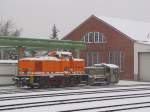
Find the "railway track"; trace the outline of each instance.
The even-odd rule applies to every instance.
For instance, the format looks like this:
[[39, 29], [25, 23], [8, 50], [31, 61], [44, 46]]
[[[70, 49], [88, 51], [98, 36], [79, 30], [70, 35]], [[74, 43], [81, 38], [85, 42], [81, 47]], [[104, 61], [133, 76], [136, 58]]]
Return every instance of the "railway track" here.
[[36, 92], [40, 92], [55, 91], [70, 90], [86, 89], [93, 89], [97, 88], [101, 88], [103, 87], [93, 86], [78, 86], [76, 87], [71, 87], [57, 88], [52, 88], [38, 89], [23, 88], [17, 89], [0, 89], [0, 95], [4, 94], [8, 94], [23, 93], [27, 93]]
[[[26, 103], [14, 104], [4, 105], [0, 105], [0, 111], [7, 110], [21, 109], [24, 108], [38, 107], [49, 106], [59, 105], [70, 104], [68, 105], [72, 104], [83, 103], [88, 102], [88, 103], [92, 102], [103, 101], [107, 101], [107, 100], [111, 101], [115, 100], [114, 101], [118, 99], [124, 99], [141, 98], [150, 97], [150, 93], [143, 93], [142, 95], [140, 94], [131, 94], [125, 95], [109, 96], [98, 97], [82, 98], [78, 98], [72, 99], [62, 100], [46, 101], [34, 102]], [[92, 109], [97, 109], [102, 107], [94, 107], [96, 108], [91, 108]], [[66, 110], [69, 111], [74, 111], [72, 110]], [[75, 110], [77, 111], [78, 110], [79, 112], [79, 109]], [[86, 110], [86, 109], [82, 109], [82, 110]], [[150, 105], [150, 102], [146, 102], [149, 103]], [[88, 107], [87, 110], [88, 109], [89, 109]]]
[[95, 111], [93, 110], [100, 112], [114, 112], [118, 111], [129, 110], [143, 108], [150, 108], [150, 102], [141, 102], [139, 103], [133, 103], [121, 104], [117, 105], [103, 106], [89, 108], [75, 109], [70, 110], [60, 111], [61, 112], [68, 112], [77, 111], [75, 112], [80, 111], [88, 111], [86, 110], [91, 111], [89, 110]]
[[100, 86], [82, 86], [72, 87], [58, 88], [53, 88], [39, 89], [34, 89], [26, 88], [12, 89], [0, 89], [0, 95], [5, 94], [9, 94], [24, 93], [39, 92], [54, 91], [70, 90], [74, 90], [85, 89], [89, 89], [104, 88], [110, 88], [125, 87], [130, 87], [145, 86], [150, 86], [150, 84], [137, 84], [135, 85], [114, 85]]
[[86, 94], [84, 95], [90, 94], [94, 94], [105, 93], [109, 93], [124, 92], [139, 91], [150, 90], [150, 87], [147, 87], [143, 88], [137, 88], [123, 89], [116, 89], [112, 90], [114, 89], [108, 90], [99, 90], [101, 89], [97, 90], [84, 91], [74, 92], [75, 91], [70, 92], [56, 93], [51, 94], [49, 93], [43, 94], [29, 95], [21, 96], [23, 95], [17, 96], [2, 97], [0, 97], [0, 101], [12, 100], [25, 99], [37, 98], [52, 97], [62, 96], [77, 95], [82, 95]]

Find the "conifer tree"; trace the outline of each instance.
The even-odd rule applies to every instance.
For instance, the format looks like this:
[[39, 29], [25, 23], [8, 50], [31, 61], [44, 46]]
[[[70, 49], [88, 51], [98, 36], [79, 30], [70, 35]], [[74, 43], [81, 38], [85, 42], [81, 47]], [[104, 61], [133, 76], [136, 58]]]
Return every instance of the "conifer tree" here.
[[52, 34], [50, 35], [50, 39], [53, 40], [58, 40], [58, 34], [57, 36], [58, 30], [55, 25], [55, 23], [52, 29]]

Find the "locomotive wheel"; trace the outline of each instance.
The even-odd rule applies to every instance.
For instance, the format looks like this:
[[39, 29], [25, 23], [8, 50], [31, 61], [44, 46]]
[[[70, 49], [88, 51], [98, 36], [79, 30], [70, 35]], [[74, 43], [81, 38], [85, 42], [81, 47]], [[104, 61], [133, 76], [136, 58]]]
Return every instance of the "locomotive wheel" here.
[[89, 76], [88, 81], [88, 85], [92, 86], [93, 84], [94, 86], [95, 79], [91, 77], [91, 79]]
[[65, 88], [67, 86], [69, 86], [69, 77], [64, 77], [64, 84]]
[[73, 77], [70, 77], [70, 85], [71, 87], [75, 86], [75, 82]]

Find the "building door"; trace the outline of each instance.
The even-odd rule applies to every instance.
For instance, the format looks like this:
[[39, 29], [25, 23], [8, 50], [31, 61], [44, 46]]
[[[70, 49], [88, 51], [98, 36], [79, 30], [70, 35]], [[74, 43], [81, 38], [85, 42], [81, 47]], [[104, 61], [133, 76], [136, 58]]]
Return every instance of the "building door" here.
[[139, 66], [138, 64], [139, 68], [139, 72], [140, 80], [143, 81], [150, 81], [150, 53], [139, 53]]

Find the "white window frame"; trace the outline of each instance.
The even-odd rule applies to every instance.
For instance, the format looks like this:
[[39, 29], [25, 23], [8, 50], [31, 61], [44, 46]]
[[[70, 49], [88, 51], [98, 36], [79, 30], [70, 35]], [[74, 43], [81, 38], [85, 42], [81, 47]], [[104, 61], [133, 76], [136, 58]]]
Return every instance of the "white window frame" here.
[[123, 71], [124, 60], [124, 56], [125, 56], [123, 51], [120, 51], [120, 71], [123, 72], [124, 70]]
[[[94, 42], [90, 42], [90, 33], [94, 34], [92, 33], [94, 32], [88, 32], [88, 42], [86, 43], [92, 43]], [[92, 36], [92, 41], [94, 39]]]
[[91, 52], [91, 63], [93, 67], [94, 61], [94, 56], [93, 58], [94, 52]]
[[96, 59], [96, 63], [99, 64], [100, 62], [100, 54], [97, 50], [96, 54], [97, 52]]
[[[114, 63], [114, 56], [113, 56], [113, 52], [112, 51], [109, 51], [109, 57], [108, 58], [110, 59], [108, 61], [109, 64], [113, 64]], [[111, 59], [112, 58], [112, 60]], [[112, 56], [111, 56], [112, 55]], [[112, 62], [111, 62], [112, 61]]]
[[[94, 43], [100, 43], [104, 43], [104, 35], [102, 33], [98, 32], [94, 32]], [[96, 36], [96, 33], [98, 33], [98, 41], [96, 42], [96, 38], [95, 40]], [[101, 40], [100, 42], [100, 38], [101, 36]]]
[[81, 42], [82, 40], [85, 44], [85, 37], [84, 35], [81, 39]]
[[[101, 33], [97, 32], [94, 32], [94, 43], [99, 43], [99, 34]], [[98, 33], [98, 42], [96, 42], [96, 38], [95, 40], [96, 36], [96, 33]]]
[[[108, 63], [112, 64], [118, 64], [120, 71], [123, 72], [124, 58], [124, 52], [122, 51], [109, 51], [108, 62]], [[120, 61], [119, 62], [119, 63], [116, 62]], [[111, 56], [112, 53], [112, 57]], [[118, 54], [118, 58], [117, 56]], [[112, 60], [110, 59], [112, 58]], [[112, 61], [112, 63], [110, 62]]]
[[[103, 39], [104, 41], [104, 37], [102, 33], [99, 33], [99, 43], [104, 43]], [[101, 37], [101, 42], [100, 40]]]
[[[84, 36], [84, 39], [83, 39], [85, 43], [88, 43], [89, 39], [88, 38], [88, 34], [87, 32]], [[87, 42], [86, 40], [87, 38]], [[87, 36], [87, 37], [86, 38], [86, 36]]]
[[87, 58], [86, 62], [87, 60], [87, 66], [89, 66], [89, 52], [86, 53], [86, 60]]
[[[104, 43], [104, 35], [101, 33], [100, 32], [89, 32], [84, 35], [83, 40], [85, 43]], [[98, 35], [98, 40], [96, 41], [96, 33]], [[90, 39], [91, 38], [90, 35], [92, 34], [92, 41], [90, 41]], [[100, 39], [101, 38], [101, 39]], [[100, 41], [101, 40], [101, 41]]]

